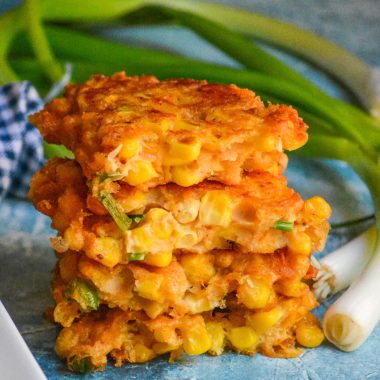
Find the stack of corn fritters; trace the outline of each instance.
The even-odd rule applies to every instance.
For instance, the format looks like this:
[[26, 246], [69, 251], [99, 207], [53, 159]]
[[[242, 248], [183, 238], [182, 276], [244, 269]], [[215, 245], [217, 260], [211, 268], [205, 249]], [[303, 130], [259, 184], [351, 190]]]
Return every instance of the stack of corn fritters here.
[[53, 283], [54, 320], [63, 326], [56, 344], [57, 354], [67, 360], [70, 370], [83, 371], [105, 368], [109, 353], [118, 366], [125, 362], [142, 363], [167, 352], [172, 361], [182, 353], [220, 355], [226, 348], [251, 355], [257, 352], [273, 357], [295, 357], [302, 351], [299, 346], [316, 347], [324, 339], [317, 320], [310, 312], [317, 303], [307, 283], [317, 273], [310, 263], [311, 253], [324, 247], [329, 225], [330, 206], [319, 196], [304, 201], [289, 187], [283, 173], [288, 161], [284, 151], [297, 149], [307, 142], [307, 127], [290, 106], [272, 105], [267, 107], [249, 90], [186, 79], [160, 81], [153, 77], [128, 77], [120, 73], [111, 77], [95, 76], [82, 85], [68, 85], [64, 97], [54, 100], [30, 119], [39, 129], [47, 142], [64, 145], [74, 152], [75, 160], [52, 159], [35, 176], [31, 185], [30, 196], [37, 209], [50, 217], [59, 235], [51, 240], [58, 257]]

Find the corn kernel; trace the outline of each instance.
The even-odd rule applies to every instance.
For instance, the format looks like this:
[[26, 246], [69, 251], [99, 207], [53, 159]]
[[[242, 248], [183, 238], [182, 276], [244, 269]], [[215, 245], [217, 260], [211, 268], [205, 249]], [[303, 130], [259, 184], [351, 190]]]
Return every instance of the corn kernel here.
[[319, 346], [324, 340], [324, 335], [321, 329], [316, 325], [311, 324], [307, 323], [300, 323], [296, 329], [296, 339], [299, 344], [305, 347], [311, 348]]
[[228, 193], [222, 190], [213, 190], [208, 192], [201, 198], [201, 204], [199, 214], [199, 219], [202, 224], [207, 225], [216, 225], [226, 227], [230, 224], [232, 215], [232, 201]]
[[252, 145], [256, 147], [256, 149], [260, 151], [265, 152], [279, 151], [281, 147], [281, 141], [279, 137], [273, 134], [265, 134], [258, 136]]
[[159, 124], [161, 132], [165, 133], [166, 132], [170, 129], [171, 129], [173, 122], [172, 124], [172, 120], [168, 119], [163, 119]]
[[180, 130], [184, 130], [193, 131], [194, 129], [194, 124], [192, 124], [184, 120], [177, 117], [174, 124], [174, 130], [176, 131]]
[[68, 245], [70, 249], [75, 251], [79, 251], [83, 248], [84, 242], [83, 236], [81, 232], [80, 231], [76, 231], [73, 227], [69, 227], [65, 230], [64, 235], [64, 240]]
[[127, 139], [123, 141], [121, 151], [120, 149], [119, 156], [120, 158], [126, 160], [130, 159], [132, 157], [138, 153], [139, 147], [139, 141], [136, 139]]
[[208, 311], [213, 309], [213, 307], [208, 299], [205, 295], [201, 294], [187, 294], [184, 299], [184, 301], [188, 308], [190, 313], [194, 314], [198, 314], [203, 312]]
[[151, 235], [150, 230], [147, 225], [143, 225], [143, 226], [135, 228], [131, 230], [126, 232], [127, 244], [127, 252], [149, 252], [154, 244], [153, 238]]
[[234, 252], [232, 251], [219, 251], [215, 256], [215, 265], [220, 267], [223, 268], [227, 268], [233, 263], [234, 257]]
[[189, 249], [195, 245], [199, 242], [199, 238], [196, 232], [190, 228], [182, 228], [178, 231], [177, 231], [179, 235], [176, 242], [176, 248], [181, 249]]
[[276, 307], [268, 311], [257, 312], [252, 315], [247, 316], [247, 323], [256, 331], [260, 333], [264, 333], [272, 327], [281, 319], [282, 313], [279, 308]]
[[169, 326], [164, 325], [154, 330], [154, 338], [159, 342], [167, 343], [174, 340], [174, 341], [177, 340], [177, 335], [175, 329]]
[[146, 301], [146, 304], [144, 304], [143, 308], [149, 318], [153, 319], [162, 314], [165, 308], [165, 306], [155, 301]]
[[147, 197], [146, 193], [140, 190], [136, 189], [135, 188], [133, 192], [130, 196], [126, 197], [122, 197], [118, 198], [118, 202], [122, 209], [125, 213], [131, 213], [132, 211], [140, 209], [145, 208], [147, 201]]
[[54, 320], [55, 322], [60, 324], [64, 327], [66, 327], [71, 326], [71, 325], [76, 318], [80, 315], [80, 309], [78, 303], [70, 301], [60, 301], [55, 307], [54, 310]]
[[171, 263], [172, 259], [172, 251], [166, 251], [164, 252], [157, 253], [155, 254], [149, 253], [145, 256], [144, 261], [146, 264], [158, 267], [165, 267], [169, 265]]
[[147, 222], [150, 221], [161, 220], [169, 215], [169, 212], [162, 208], [154, 208], [150, 209], [146, 216], [146, 220]]
[[306, 215], [314, 216], [314, 215], [322, 219], [326, 219], [330, 217], [332, 211], [330, 206], [322, 197], [318, 196], [315, 196], [305, 201], [304, 206]]
[[258, 336], [256, 332], [252, 328], [247, 326], [241, 327], [235, 327], [230, 329], [227, 335], [229, 340], [234, 347], [240, 350], [250, 349], [256, 344], [258, 340]]
[[[300, 138], [295, 139], [287, 140], [287, 150], [292, 151], [298, 149], [304, 145], [307, 140], [307, 135], [303, 135], [305, 136], [299, 136]], [[288, 131], [294, 131], [296, 127], [292, 121], [288, 120], [287, 125], [288, 125], [287, 128]]]
[[270, 174], [274, 176], [277, 176], [278, 175], [280, 171], [280, 167], [279, 164], [275, 163], [272, 165], [267, 167], [265, 170], [266, 171]]
[[211, 339], [212, 344], [210, 349], [209, 352], [214, 355], [218, 355], [222, 354], [224, 348], [225, 336], [225, 332], [221, 323], [215, 322], [210, 322], [206, 323], [206, 328], [209, 335]]
[[[110, 273], [107, 267], [106, 267], [86, 258], [87, 259], [80, 259], [78, 267], [79, 271], [84, 277], [88, 279], [100, 290], [105, 292], [110, 293], [109, 289], [107, 289], [108, 282], [113, 280], [110, 280]], [[111, 289], [117, 292], [117, 286]]]
[[304, 295], [308, 292], [309, 289], [307, 285], [299, 280], [295, 280], [291, 279], [293, 280], [283, 280], [279, 281], [276, 285], [276, 289], [278, 293], [282, 294], [289, 297], [300, 297]]
[[287, 234], [288, 238], [288, 246], [291, 252], [295, 254], [304, 255], [310, 256], [312, 248], [312, 244], [311, 239], [307, 233], [303, 232], [297, 232], [295, 231]]
[[196, 160], [200, 154], [201, 148], [201, 142], [199, 138], [193, 137], [187, 137], [180, 141], [170, 142], [168, 148], [163, 158], [163, 165], [170, 166], [186, 165]]
[[164, 119], [158, 122], [153, 122], [149, 120], [146, 119], [142, 121], [142, 124], [144, 128], [153, 130], [153, 131], [161, 133], [165, 133], [170, 129], [171, 129], [173, 123], [172, 120], [168, 119]]
[[136, 161], [128, 172], [126, 177], [126, 181], [129, 185], [133, 186], [137, 186], [149, 181], [153, 178], [158, 176], [158, 175], [150, 161]]
[[140, 343], [138, 343], [133, 345], [134, 351], [133, 363], [134, 362], [139, 363], [143, 363], [148, 361], [155, 357], [156, 356], [154, 351], [144, 345]]
[[183, 187], [189, 187], [198, 183], [202, 181], [203, 179], [199, 172], [198, 172], [194, 169], [187, 167], [189, 166], [183, 165], [185, 166], [173, 166], [171, 169], [171, 181]]
[[121, 254], [120, 241], [117, 239], [109, 237], [104, 237], [100, 238], [96, 238], [90, 251], [88, 251], [88, 255], [93, 259], [99, 262], [108, 267], [113, 267], [121, 261]]
[[203, 284], [208, 282], [215, 274], [215, 270], [214, 266], [212, 262], [212, 255], [204, 254], [183, 254], [180, 260], [181, 265], [185, 272], [187, 279], [193, 284]]
[[178, 221], [180, 223], [184, 224], [193, 222], [196, 218], [197, 218], [200, 206], [200, 201], [195, 199], [193, 200], [188, 200], [185, 202], [178, 205], [178, 208], [175, 213], [175, 217]]
[[267, 283], [262, 280], [249, 277], [245, 282], [238, 287], [237, 295], [240, 302], [250, 309], [260, 308], [264, 307], [268, 303], [271, 292], [271, 288], [269, 287]]
[[183, 347], [185, 352], [190, 355], [199, 355], [206, 352], [211, 348], [212, 344], [210, 337], [207, 332], [206, 328], [203, 325], [196, 324], [188, 327], [182, 331], [183, 337]]
[[171, 215], [168, 211], [161, 208], [152, 208], [147, 214], [146, 219], [146, 223], [150, 224], [152, 233], [156, 238], [165, 239], [170, 237], [173, 231], [173, 226], [170, 219]]
[[173, 345], [166, 343], [155, 343], [152, 348], [153, 348], [154, 352], [155, 352], [160, 355], [168, 352], [176, 350], [178, 347], [179, 349], [179, 345]]
[[161, 285], [163, 278], [161, 275], [151, 273], [142, 279], [136, 281], [135, 284], [136, 290], [139, 295], [144, 298], [155, 301], [161, 301], [163, 297], [161, 290]]

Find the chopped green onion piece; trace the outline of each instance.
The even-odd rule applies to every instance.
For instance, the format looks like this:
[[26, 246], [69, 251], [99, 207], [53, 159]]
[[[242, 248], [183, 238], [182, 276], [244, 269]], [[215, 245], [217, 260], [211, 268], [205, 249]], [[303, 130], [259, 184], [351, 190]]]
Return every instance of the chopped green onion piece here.
[[63, 158], [74, 159], [75, 157], [72, 151], [71, 151], [64, 146], [63, 145], [53, 144], [49, 144], [44, 141], [43, 144], [43, 148], [45, 157], [48, 159], [56, 157]]
[[135, 253], [129, 253], [128, 256], [128, 260], [131, 261], [140, 261], [144, 260], [146, 253], [144, 252], [137, 252]]
[[121, 231], [125, 232], [130, 229], [132, 223], [132, 219], [127, 216], [127, 215], [123, 213], [120, 206], [115, 200], [110, 193], [106, 190], [101, 190], [98, 196], [99, 200], [108, 211], [113, 219], [119, 227]]
[[93, 365], [90, 357], [84, 357], [80, 359], [76, 356], [72, 357], [69, 362], [69, 367], [75, 372], [84, 374], [87, 373], [94, 371], [96, 367]]
[[295, 224], [291, 221], [281, 220], [279, 220], [275, 222], [274, 227], [275, 229], [287, 232], [289, 232], [293, 231], [294, 225]]
[[129, 214], [128, 216], [133, 222], [138, 223], [139, 223], [145, 219], [145, 214]]
[[122, 174], [119, 172], [109, 173], [105, 173], [99, 172], [97, 173], [98, 177], [98, 182], [101, 183], [105, 181], [106, 179], [117, 180], [121, 178], [122, 178]]
[[66, 298], [74, 300], [79, 303], [82, 310], [86, 312], [98, 309], [99, 305], [99, 299], [96, 288], [88, 282], [80, 278], [76, 278], [71, 282], [69, 286], [66, 290], [64, 294]]

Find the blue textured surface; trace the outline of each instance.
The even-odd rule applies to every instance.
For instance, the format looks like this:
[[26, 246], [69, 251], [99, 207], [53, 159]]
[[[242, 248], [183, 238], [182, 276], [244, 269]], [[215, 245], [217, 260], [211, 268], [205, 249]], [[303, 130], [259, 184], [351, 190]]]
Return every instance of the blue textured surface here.
[[[49, 220], [35, 211], [30, 203], [8, 198], [0, 206], [0, 297], [44, 371], [49, 379], [137, 379], [141, 380], [160, 379], [255, 379], [284, 380], [303, 379], [307, 380], [380, 379], [380, 330], [379, 326], [362, 348], [352, 353], [342, 353], [327, 343], [314, 350], [306, 350], [301, 357], [289, 360], [281, 359], [270, 359], [257, 354], [254, 358], [232, 354], [215, 357], [203, 356], [195, 358], [186, 357], [175, 364], [170, 364], [163, 358], [144, 365], [127, 365], [116, 369], [111, 366], [104, 372], [86, 376], [80, 376], [69, 373], [54, 353], [54, 343], [57, 331], [56, 327], [44, 324], [42, 314], [47, 307], [52, 304], [49, 288], [52, 268], [55, 261], [54, 253], [49, 246], [49, 239], [54, 233], [49, 227]], [[371, 63], [379, 63], [380, 55], [378, 42], [380, 38], [380, 2], [376, 0], [338, 0], [308, 1], [306, 7], [304, 1], [298, 0], [283, 1], [275, 0], [250, 0], [229, 1], [224, 3], [232, 3], [295, 22], [336, 40], [360, 55]], [[325, 196], [334, 207], [333, 222], [362, 217], [372, 212], [372, 204], [367, 190], [352, 170], [342, 163], [292, 159], [287, 173], [291, 183], [305, 198], [317, 193]], [[128, 31], [112, 30], [109, 34], [136, 44], [148, 44], [227, 64], [235, 64], [222, 54], [204, 43], [191, 33], [178, 28], [137, 28]], [[280, 53], [281, 57], [333, 94], [343, 96], [342, 90], [334, 85], [326, 75], [316, 72], [308, 65]], [[330, 235], [326, 251], [333, 250], [366, 227], [362, 225], [353, 230], [342, 230]], [[8, 0], [0, 0], [0, 11], [13, 2]], [[316, 312], [320, 317], [326, 308], [322, 305]]]

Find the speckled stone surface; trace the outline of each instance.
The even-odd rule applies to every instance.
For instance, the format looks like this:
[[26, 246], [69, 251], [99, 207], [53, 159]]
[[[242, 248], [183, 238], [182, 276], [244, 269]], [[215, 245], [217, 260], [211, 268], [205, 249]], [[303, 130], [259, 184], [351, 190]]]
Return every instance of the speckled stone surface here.
[[[200, 356], [196, 358], [186, 357], [174, 364], [168, 364], [165, 357], [144, 365], [129, 365], [116, 369], [110, 365], [105, 372], [88, 375], [84, 377], [69, 373], [54, 353], [54, 342], [58, 329], [54, 326], [44, 324], [42, 316], [44, 310], [52, 303], [49, 290], [52, 267], [55, 261], [54, 253], [49, 246], [49, 239], [54, 233], [49, 227], [49, 220], [35, 211], [29, 202], [7, 198], [0, 206], [0, 297], [41, 366], [49, 379], [136, 379], [140, 380], [161, 379], [210, 379], [305, 380], [348, 380], [380, 379], [380, 326], [360, 349], [352, 353], [342, 353], [327, 343], [314, 350], [306, 350], [302, 356], [296, 359], [271, 359], [258, 355], [252, 358], [229, 353], [219, 357]], [[380, 0], [374, 0], [281, 0], [225, 0], [220, 2], [232, 4], [293, 22], [329, 37], [359, 55], [369, 63], [380, 65]], [[305, 198], [315, 194], [322, 194], [334, 207], [333, 222], [354, 219], [372, 213], [372, 204], [367, 190], [352, 170], [342, 163], [311, 160], [300, 160], [292, 158], [287, 172], [291, 186], [295, 187]], [[150, 27], [142, 29], [136, 28], [126, 31], [117, 30], [107, 31], [108, 35], [136, 44], [151, 45], [201, 58], [234, 65], [233, 61], [203, 42], [191, 33], [179, 28]], [[340, 96], [346, 96], [324, 73], [315, 72], [312, 67], [284, 54], [278, 54], [284, 59], [331, 93]], [[340, 230], [330, 235], [326, 252], [339, 246], [365, 228], [364, 224], [353, 230]], [[0, 13], [15, 1], [0, 0]], [[326, 308], [323, 304], [316, 312], [318, 316], [322, 316]]]

